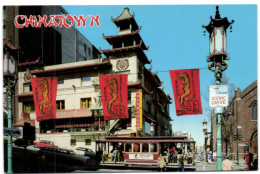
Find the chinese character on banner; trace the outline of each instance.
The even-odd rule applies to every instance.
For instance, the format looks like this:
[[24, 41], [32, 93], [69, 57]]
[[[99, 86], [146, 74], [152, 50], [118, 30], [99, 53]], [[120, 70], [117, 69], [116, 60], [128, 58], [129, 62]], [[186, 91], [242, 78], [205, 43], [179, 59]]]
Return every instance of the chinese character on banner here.
[[119, 75], [99, 75], [99, 79], [101, 92], [102, 103], [103, 109], [104, 120], [121, 119], [125, 119], [129, 117], [128, 114], [128, 86], [127, 88], [128, 75], [126, 74], [121, 74]]
[[140, 89], [136, 91], [136, 130], [138, 131], [142, 131], [143, 129], [143, 121], [142, 106], [142, 90]]
[[199, 73], [199, 69], [189, 69], [185, 70], [171, 70], [169, 71], [171, 78], [174, 95], [174, 96], [176, 111], [177, 116], [187, 115], [191, 115], [202, 114], [202, 110], [200, 94], [200, 86]]
[[56, 100], [57, 88], [58, 78], [56, 77], [38, 77], [36, 78], [31, 78], [31, 81], [33, 94], [35, 109], [36, 113], [37, 121], [40, 121], [48, 119], [55, 119], [56, 117]]

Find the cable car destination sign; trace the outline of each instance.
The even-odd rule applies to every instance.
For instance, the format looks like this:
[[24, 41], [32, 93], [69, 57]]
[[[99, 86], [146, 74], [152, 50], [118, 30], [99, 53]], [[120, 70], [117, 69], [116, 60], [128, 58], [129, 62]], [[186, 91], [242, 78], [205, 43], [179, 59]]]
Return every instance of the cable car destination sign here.
[[228, 105], [228, 85], [213, 85], [215, 86], [210, 86], [209, 103], [210, 107], [219, 107], [217, 106], [223, 107], [227, 107]]

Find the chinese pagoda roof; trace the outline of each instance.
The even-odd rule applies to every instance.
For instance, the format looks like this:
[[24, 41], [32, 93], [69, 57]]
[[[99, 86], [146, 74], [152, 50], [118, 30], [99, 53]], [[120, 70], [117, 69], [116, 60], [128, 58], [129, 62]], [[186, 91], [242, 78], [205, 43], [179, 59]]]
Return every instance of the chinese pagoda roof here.
[[86, 69], [94, 69], [98, 67], [103, 68], [107, 68], [112, 66], [111, 62], [109, 57], [108, 61], [98, 63], [94, 63], [82, 65], [73, 66], [57, 68], [44, 70], [40, 70], [32, 71], [31, 73], [39, 76], [49, 74], [60, 73], [62, 74], [67, 72], [69, 73], [73, 72], [84, 71]]
[[117, 42], [121, 40], [128, 40], [130, 38], [134, 38], [134, 39], [142, 41], [142, 45], [141, 46], [143, 50], [147, 50], [149, 49], [149, 45], [148, 48], [143, 41], [139, 33], [139, 32], [141, 28], [141, 26], [139, 29], [133, 32], [125, 34], [119, 35], [105, 36], [103, 32], [103, 38], [107, 40], [108, 43], [109, 41], [109, 44], [114, 44], [112, 43]]
[[114, 25], [119, 26], [123, 23], [127, 22], [132, 23], [132, 27], [136, 29], [138, 29], [138, 26], [134, 18], [134, 12], [132, 16], [132, 14], [130, 14], [129, 9], [127, 6], [125, 9], [124, 7], [124, 10], [118, 17], [114, 19], [111, 16], [111, 20], [116, 24]]
[[[160, 80], [160, 79], [155, 77], [154, 73], [151, 72], [151, 68], [149, 69], [144, 68], [144, 73], [145, 73], [147, 78], [149, 78], [151, 82], [157, 86], [161, 86], [162, 84]], [[157, 74], [156, 76], [158, 77]]]
[[100, 50], [104, 55], [108, 57], [115, 54], [115, 53], [119, 53], [131, 51], [135, 50], [139, 59], [145, 64], [150, 64], [150, 62], [144, 52], [142, 48], [141, 49], [142, 42], [141, 40], [141, 43], [137, 44], [133, 46], [124, 47], [122, 48], [117, 48], [111, 49], [101, 50], [101, 47]]
[[125, 8], [124, 9], [124, 10], [118, 17], [114, 19], [111, 17], [112, 21], [117, 22], [118, 21], [127, 20], [131, 18], [134, 18], [134, 12], [133, 15], [131, 15], [128, 7], [127, 7]]

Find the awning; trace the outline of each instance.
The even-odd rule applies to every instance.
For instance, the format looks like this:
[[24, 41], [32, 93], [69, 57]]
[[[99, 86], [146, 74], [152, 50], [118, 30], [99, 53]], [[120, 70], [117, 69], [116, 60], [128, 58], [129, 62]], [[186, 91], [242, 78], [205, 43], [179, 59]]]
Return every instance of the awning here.
[[16, 124], [13, 124], [13, 127], [20, 127], [24, 126], [25, 121], [26, 123], [30, 123], [31, 125], [31, 126], [35, 127], [35, 120], [30, 120], [30, 114], [28, 113], [23, 112], [22, 111], [21, 116], [19, 120]]
[[73, 118], [91, 117], [92, 117], [92, 111], [88, 108], [84, 108], [82, 109], [63, 110], [57, 110], [56, 113], [56, 119], [60, 119]]

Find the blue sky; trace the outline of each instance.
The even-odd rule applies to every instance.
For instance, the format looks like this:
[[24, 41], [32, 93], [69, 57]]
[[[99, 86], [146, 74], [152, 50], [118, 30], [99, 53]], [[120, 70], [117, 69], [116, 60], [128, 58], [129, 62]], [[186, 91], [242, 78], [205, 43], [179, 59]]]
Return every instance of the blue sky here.
[[[216, 5], [115, 5], [98, 5], [82, 6], [63, 6], [70, 15], [99, 15], [100, 26], [89, 27], [91, 26], [77, 28], [83, 35], [98, 48], [107, 49], [111, 47], [106, 40], [102, 38], [102, 34], [109, 35], [117, 35], [117, 26], [111, 21], [111, 17], [115, 18], [119, 16], [125, 7], [129, 7], [131, 15], [134, 11], [137, 24], [142, 27], [140, 34], [146, 45], [151, 47], [145, 52], [149, 60], [152, 59], [153, 71], [167, 71], [165, 72], [159, 72], [159, 76], [164, 83], [166, 93], [169, 93], [173, 99], [173, 94], [172, 87], [168, 70], [200, 68], [200, 83], [203, 114], [177, 117], [174, 102], [170, 107], [170, 114], [174, 121], [172, 122], [174, 131], [185, 131], [190, 132], [198, 144], [203, 144], [204, 136], [202, 130], [202, 122], [205, 118], [209, 122], [208, 112], [209, 106], [208, 102], [205, 98], [208, 94], [208, 87], [214, 83], [214, 73], [207, 69], [208, 65], [206, 59], [209, 54], [209, 35], [203, 36], [203, 30], [202, 25], [208, 25], [210, 21], [210, 16], [215, 17]], [[224, 72], [229, 79], [229, 82], [243, 90], [257, 79], [257, 34], [256, 24], [257, 20], [256, 5], [219, 5], [219, 9], [221, 17], [228, 17], [228, 21], [234, 20], [233, 29], [232, 34], [227, 28], [227, 52], [230, 57], [228, 69]]]

